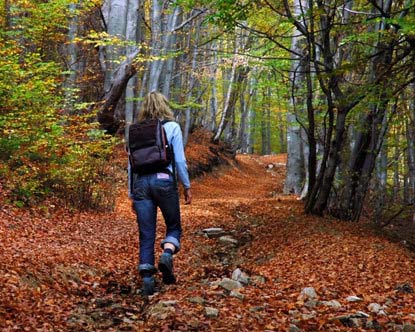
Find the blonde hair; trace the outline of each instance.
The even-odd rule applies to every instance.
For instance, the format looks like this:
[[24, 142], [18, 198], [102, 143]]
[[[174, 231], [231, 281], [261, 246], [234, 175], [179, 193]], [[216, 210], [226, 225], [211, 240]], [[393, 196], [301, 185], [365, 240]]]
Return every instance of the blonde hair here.
[[150, 119], [169, 120], [175, 120], [174, 115], [169, 106], [169, 103], [166, 97], [162, 94], [154, 91], [147, 94], [144, 99], [141, 109], [138, 115], [137, 121], [139, 122]]

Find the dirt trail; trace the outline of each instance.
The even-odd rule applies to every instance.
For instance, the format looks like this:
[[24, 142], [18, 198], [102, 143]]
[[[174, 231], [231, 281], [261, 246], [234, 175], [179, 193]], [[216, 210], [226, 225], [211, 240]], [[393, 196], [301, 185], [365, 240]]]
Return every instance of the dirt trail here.
[[[129, 201], [123, 190], [114, 214], [98, 214], [64, 215], [50, 219], [37, 217], [24, 224], [3, 215], [0, 231], [0, 247], [3, 251], [0, 262], [0, 331], [26, 330], [55, 331], [281, 331], [359, 331], [379, 329], [394, 331], [415, 327], [415, 297], [413, 293], [415, 262], [414, 255], [401, 246], [376, 236], [365, 225], [345, 223], [304, 215], [302, 205], [295, 197], [281, 195], [285, 169], [283, 156], [261, 157], [241, 155], [234, 166], [219, 169], [192, 182], [194, 204], [182, 207], [184, 233], [181, 251], [174, 260], [178, 283], [170, 286], [159, 285], [159, 293], [147, 299], [139, 294], [140, 280], [135, 269], [137, 262], [137, 229]], [[235, 284], [228, 280], [238, 267], [243, 272], [241, 288], [231, 291]], [[208, 237], [202, 230], [213, 227], [222, 228], [225, 237]], [[159, 220], [157, 244], [161, 241], [164, 230], [163, 222]], [[304, 287], [313, 287], [317, 294], [300, 295]], [[354, 295], [361, 300], [350, 303], [346, 297]], [[266, 166], [271, 162], [275, 165], [271, 171]]]
[[[176, 267], [180, 282], [175, 286], [165, 287], [152, 301], [175, 300], [173, 320], [165, 322], [170, 330], [207, 330], [240, 331], [287, 330], [292, 323], [300, 329], [313, 331], [319, 329], [327, 331], [358, 329], [390, 325], [387, 329], [399, 329], [405, 321], [409, 323], [415, 319], [415, 307], [413, 294], [409, 292], [415, 284], [415, 278], [411, 272], [415, 267], [414, 256], [404, 248], [376, 236], [366, 226], [346, 223], [304, 215], [302, 203], [292, 196], [282, 196], [282, 189], [285, 170], [283, 156], [265, 157], [246, 156], [238, 156], [238, 165], [232, 168], [220, 170], [193, 182], [194, 204], [182, 208], [185, 233], [183, 241], [183, 251], [177, 256]], [[237, 267], [251, 276], [252, 283], [238, 291], [242, 296], [233, 294], [214, 283], [230, 277]], [[222, 227], [236, 243], [207, 238], [202, 230], [211, 227]], [[313, 287], [317, 293], [317, 298], [309, 299], [299, 294], [306, 287]], [[206, 318], [207, 306], [220, 310], [217, 318]], [[145, 326], [151, 327], [160, 322], [155, 315], [150, 316]], [[385, 308], [377, 313], [367, 307], [373, 302]], [[367, 313], [369, 317], [359, 318], [348, 317], [359, 311]], [[358, 302], [347, 302], [347, 296], [357, 296], [363, 300]], [[188, 301], [199, 296], [202, 303], [195, 305]], [[332, 308], [332, 302], [323, 306], [320, 302], [338, 301]], [[276, 165], [272, 170], [266, 170], [269, 163]], [[346, 315], [342, 321], [333, 318]]]

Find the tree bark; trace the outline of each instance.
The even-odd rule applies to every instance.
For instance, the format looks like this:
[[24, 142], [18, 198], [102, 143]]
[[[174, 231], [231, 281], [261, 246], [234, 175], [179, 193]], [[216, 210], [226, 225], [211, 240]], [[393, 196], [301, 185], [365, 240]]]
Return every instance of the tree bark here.
[[249, 108], [251, 96], [251, 91], [252, 91], [250, 87], [248, 87], [248, 97], [245, 96], [245, 91], [248, 85], [247, 81], [244, 81], [239, 98], [241, 114], [240, 119], [240, 123], [238, 132], [237, 143], [235, 150], [240, 150], [246, 153], [246, 148], [248, 144], [247, 140], [248, 118]]
[[236, 61], [238, 50], [238, 41], [239, 40], [235, 39], [234, 54], [232, 63], [232, 67], [230, 75], [230, 79], [228, 83], [228, 86], [224, 103], [221, 119], [216, 132], [213, 138], [214, 142], [220, 141], [219, 140], [228, 123], [231, 110], [231, 97], [234, 83], [236, 76], [237, 61]]
[[408, 204], [415, 204], [415, 84], [411, 84], [409, 88], [409, 111], [407, 124], [406, 129], [406, 133], [408, 145], [407, 149], [408, 163], [408, 168], [409, 194], [408, 192], [409, 199]]
[[401, 185], [400, 179], [399, 164], [400, 160], [399, 139], [399, 134], [400, 136], [399, 128], [397, 128], [395, 135], [394, 153], [393, 174], [393, 197], [395, 201], [400, 201], [400, 193]]
[[279, 131], [279, 149], [280, 147], [279, 153], [286, 153], [286, 132], [283, 119], [281, 112], [278, 112], [277, 115], [277, 119]]
[[[345, 129], [347, 112], [339, 110], [336, 121], [336, 129], [335, 134], [333, 140], [330, 145], [330, 149], [328, 153], [327, 164], [327, 169], [322, 173], [323, 175], [321, 183], [321, 187], [318, 191], [318, 193], [315, 197], [315, 202], [316, 203], [312, 204], [311, 210], [314, 214], [319, 215], [323, 215], [328, 203], [328, 199], [332, 188], [333, 180], [335, 175], [336, 169], [339, 163], [340, 159], [340, 154], [343, 146], [344, 140]], [[315, 188], [319, 182], [317, 180]]]
[[270, 134], [270, 102], [269, 104], [270, 98], [270, 89], [268, 86], [263, 93], [263, 98], [265, 106], [262, 112], [261, 117], [261, 135], [262, 147], [261, 151], [262, 155], [268, 155], [271, 153]]
[[[372, 58], [370, 78], [370, 85], [378, 81], [383, 82], [383, 86], [377, 103], [371, 103], [370, 111], [364, 118], [362, 122], [364, 128], [358, 134], [352, 154], [348, 173], [351, 178], [346, 183], [346, 187], [340, 201], [341, 207], [338, 212], [338, 216], [342, 219], [355, 221], [359, 219], [363, 204], [375, 166], [375, 162], [384, 138], [385, 128], [386, 124], [385, 119], [387, 106], [389, 102], [389, 98], [386, 93], [388, 86], [388, 78], [381, 77], [385, 67], [391, 65], [394, 46], [393, 42], [388, 44], [380, 41], [374, 48], [375, 56]], [[386, 28], [386, 24], [381, 22], [377, 28], [380, 34]], [[391, 7], [389, 0], [384, 9], [385, 13], [390, 13]]]
[[[107, 29], [107, 33], [112, 36], [119, 38], [124, 41], [125, 37], [127, 17], [128, 0], [107, 0], [108, 12], [107, 23], [106, 21]], [[124, 52], [123, 48], [118, 45], [111, 45], [106, 47], [105, 51], [106, 67], [104, 87], [106, 93], [110, 89], [115, 72], [118, 66], [117, 63]]]
[[[374, 186], [373, 191], [376, 192], [375, 201], [374, 222], [379, 223], [382, 218], [382, 214], [386, 203], [387, 193], [387, 186], [388, 164], [388, 149], [387, 140], [384, 140], [381, 147], [379, 155], [376, 161], [376, 177], [374, 182]], [[385, 132], [387, 128], [387, 118], [385, 117], [382, 125]]]
[[[130, 54], [138, 51], [139, 49], [136, 44], [139, 40], [139, 21], [138, 14], [140, 6], [140, 1], [134, 0], [129, 0], [127, 10], [126, 33], [126, 40], [134, 45], [127, 46], [125, 52], [126, 54]], [[126, 122], [125, 130], [126, 140], [128, 140], [128, 125], [133, 123], [135, 115], [134, 114], [136, 110], [136, 101], [135, 101], [137, 85], [137, 78], [135, 73], [128, 82], [127, 85], [125, 95], [126, 99], [125, 106], [125, 124]]]
[[148, 83], [148, 89], [151, 93], [151, 91], [158, 91], [159, 86], [159, 82], [161, 71], [161, 67], [159, 66], [161, 53], [162, 43], [161, 44], [162, 34], [162, 1], [158, 0], [153, 0], [151, 10], [151, 45], [150, 43], [151, 50], [150, 54], [152, 59], [149, 65], [150, 67], [150, 73]]
[[[172, 83], [176, 61], [175, 57], [170, 54], [165, 61], [164, 70], [165, 71], [163, 87], [162, 90], [164, 95], [169, 99], [170, 97], [170, 91]], [[168, 29], [171, 35], [167, 43], [167, 48], [168, 46], [169, 51], [176, 51], [177, 48], [176, 43], [177, 38], [175, 30], [176, 26], [175, 25], [180, 23], [182, 19], [182, 11], [177, 8], [177, 12], [175, 11], [169, 20], [169, 25]]]
[[248, 116], [247, 114], [248, 120], [246, 134], [246, 141], [247, 142], [243, 141], [242, 152], [249, 153], [254, 153], [254, 130], [255, 126], [254, 125], [256, 113], [254, 109], [256, 100], [257, 90], [257, 79], [255, 74], [256, 70], [255, 69], [250, 81], [249, 90]]
[[[199, 51], [198, 45], [199, 39], [200, 30], [200, 26], [198, 23], [195, 28], [196, 28], [195, 34], [195, 38], [192, 55], [191, 68], [189, 75], [190, 76], [187, 97], [187, 102], [190, 105], [186, 109], [185, 114], [186, 116], [185, 121], [185, 125], [183, 135], [183, 140], [185, 146], [187, 143], [191, 125], [191, 114], [192, 106], [190, 106], [193, 101], [192, 99], [193, 95], [193, 91], [195, 86], [196, 79], [195, 75], [197, 63], [197, 59]], [[189, 33], [189, 39], [191, 36]]]
[[[299, 195], [302, 190], [305, 178], [304, 167], [303, 143], [301, 137], [301, 127], [298, 121], [298, 117], [304, 113], [304, 100], [303, 95], [305, 74], [305, 58], [304, 49], [305, 37], [297, 27], [294, 29], [291, 47], [292, 55], [292, 62], [290, 74], [290, 79], [292, 87], [290, 102], [290, 109], [287, 113], [287, 167], [286, 178], [284, 186], [284, 194], [294, 194]], [[307, 6], [306, 1], [302, 0], [295, 0], [293, 6], [295, 19], [301, 20], [304, 10]]]
[[78, 31], [78, 17], [76, 13], [77, 5], [75, 4], [69, 4], [69, 11], [72, 15], [70, 21], [68, 31], [68, 45], [66, 46], [67, 60], [67, 66], [69, 73], [65, 80], [64, 84], [65, 94], [65, 101], [64, 108], [67, 113], [73, 112], [74, 104], [77, 100], [77, 87], [76, 83], [78, 70], [78, 48], [75, 44], [74, 41]]
[[[164, 15], [164, 12], [168, 9], [168, 3], [157, 0], [153, 0], [151, 15], [151, 56], [149, 88], [149, 91], [161, 91], [161, 78], [164, 66], [167, 60], [166, 58], [167, 54], [166, 54], [171, 48], [172, 41], [174, 36], [177, 23], [181, 10], [180, 6], [175, 6], [171, 14]], [[163, 82], [163, 84], [169, 83], [171, 82]]]
[[97, 118], [103, 129], [107, 130], [108, 133], [113, 134], [118, 130], [119, 126], [119, 120], [116, 120], [114, 116], [115, 109], [118, 103], [126, 88], [127, 84], [131, 77], [135, 75], [136, 71], [135, 65], [133, 62], [134, 58], [138, 55], [139, 51], [138, 50], [127, 56], [127, 59], [122, 62], [118, 70], [115, 74], [108, 92], [104, 96], [102, 105], [99, 107], [98, 114]]
[[218, 50], [217, 41], [215, 40], [212, 44], [213, 59], [212, 63], [210, 67], [210, 76], [209, 83], [211, 91], [209, 101], [210, 121], [211, 125], [208, 128], [214, 133], [216, 129], [216, 119], [218, 108], [217, 87], [216, 82], [217, 78], [218, 60]]

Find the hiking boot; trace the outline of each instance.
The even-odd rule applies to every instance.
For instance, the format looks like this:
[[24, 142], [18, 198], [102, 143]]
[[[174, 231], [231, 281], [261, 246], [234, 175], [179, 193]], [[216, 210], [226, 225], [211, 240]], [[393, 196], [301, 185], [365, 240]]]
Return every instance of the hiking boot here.
[[143, 277], [142, 280], [142, 294], [145, 295], [153, 295], [155, 290], [155, 281], [154, 277], [150, 276], [152, 277]]
[[163, 283], [166, 284], [172, 284], [176, 282], [176, 279], [173, 273], [173, 258], [171, 254], [167, 253], [163, 253], [160, 258], [159, 264], [158, 267], [162, 274]]

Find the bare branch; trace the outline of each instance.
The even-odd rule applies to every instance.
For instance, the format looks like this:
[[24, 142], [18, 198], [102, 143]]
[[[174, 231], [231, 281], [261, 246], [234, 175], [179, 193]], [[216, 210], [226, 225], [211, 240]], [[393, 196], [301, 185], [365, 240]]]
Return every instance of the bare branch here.
[[207, 9], [203, 9], [198, 12], [190, 17], [179, 25], [174, 28], [173, 28], [171, 32], [175, 32], [181, 29], [195, 19], [204, 13], [207, 12]]

